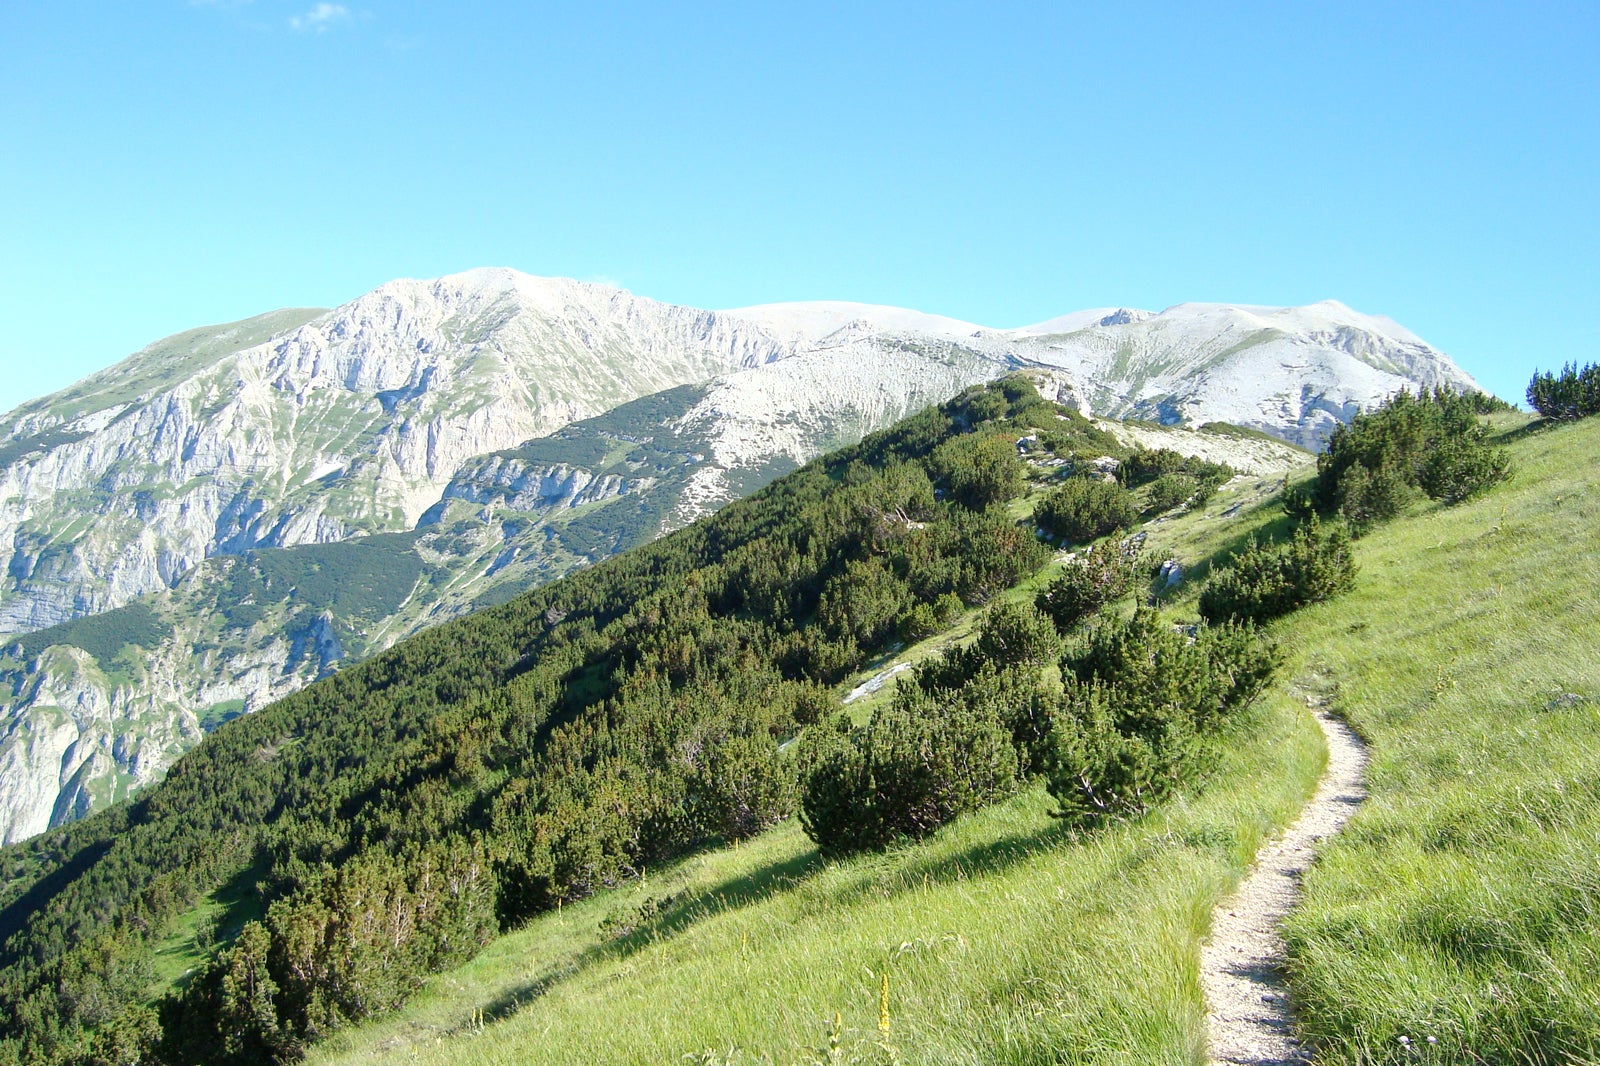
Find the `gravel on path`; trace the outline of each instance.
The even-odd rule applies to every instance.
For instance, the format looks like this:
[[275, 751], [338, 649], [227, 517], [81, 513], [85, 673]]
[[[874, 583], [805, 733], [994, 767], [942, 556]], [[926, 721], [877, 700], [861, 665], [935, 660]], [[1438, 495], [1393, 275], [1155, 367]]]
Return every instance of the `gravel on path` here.
[[1300, 880], [1321, 841], [1339, 831], [1366, 795], [1365, 774], [1367, 759], [1365, 745], [1346, 724], [1320, 709], [1314, 711], [1328, 743], [1328, 765], [1311, 801], [1281, 838], [1264, 846], [1238, 892], [1216, 908], [1209, 939], [1202, 946], [1201, 979], [1208, 1006], [1207, 1024], [1211, 1063], [1247, 1066], [1282, 1066], [1312, 1062], [1309, 1050], [1298, 1041], [1293, 1012], [1281, 977], [1286, 951], [1278, 927], [1299, 898]]

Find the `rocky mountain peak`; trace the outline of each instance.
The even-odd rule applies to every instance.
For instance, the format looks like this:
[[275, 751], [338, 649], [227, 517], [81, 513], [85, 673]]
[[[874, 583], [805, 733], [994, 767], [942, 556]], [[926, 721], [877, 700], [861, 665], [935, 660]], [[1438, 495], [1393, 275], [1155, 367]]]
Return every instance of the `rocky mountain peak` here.
[[1329, 301], [1300, 308], [1185, 303], [1156, 314], [1118, 306], [1079, 312], [1018, 329], [994, 329], [916, 310], [840, 301], [785, 302], [718, 312], [664, 304], [612, 286], [485, 267], [435, 279], [396, 279], [335, 309], [286, 311], [172, 336], [58, 394], [21, 406], [0, 423], [0, 634], [25, 635], [82, 619], [90, 628], [29, 638], [1, 669], [11, 693], [0, 700], [0, 836], [31, 832], [131, 783], [147, 781], [219, 718], [252, 709], [408, 632], [698, 517], [799, 463], [977, 383], [1025, 367], [1057, 398], [1092, 413], [1187, 425], [1232, 421], [1312, 448], [1358, 409], [1406, 385], [1473, 385], [1449, 359], [1394, 323]]

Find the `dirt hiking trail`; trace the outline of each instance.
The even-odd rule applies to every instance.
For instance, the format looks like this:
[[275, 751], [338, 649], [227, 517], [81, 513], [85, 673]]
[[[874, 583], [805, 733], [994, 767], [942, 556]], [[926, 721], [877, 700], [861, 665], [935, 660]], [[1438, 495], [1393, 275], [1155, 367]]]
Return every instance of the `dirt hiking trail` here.
[[1367, 760], [1365, 745], [1346, 724], [1321, 709], [1314, 710], [1329, 750], [1327, 767], [1310, 802], [1281, 837], [1264, 845], [1236, 894], [1221, 903], [1214, 913], [1211, 933], [1201, 950], [1201, 980], [1208, 1007], [1209, 1062], [1242, 1066], [1282, 1066], [1312, 1062], [1310, 1051], [1299, 1042], [1282, 978], [1285, 949], [1278, 928], [1299, 897], [1301, 875], [1309, 867], [1319, 842], [1339, 831], [1366, 796], [1365, 771]]

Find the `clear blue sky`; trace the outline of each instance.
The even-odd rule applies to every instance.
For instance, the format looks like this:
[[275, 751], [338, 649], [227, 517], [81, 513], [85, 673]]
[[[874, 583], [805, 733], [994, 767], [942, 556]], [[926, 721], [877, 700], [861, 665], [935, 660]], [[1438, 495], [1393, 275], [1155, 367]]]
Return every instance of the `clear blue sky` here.
[[333, 306], [396, 276], [429, 277], [484, 264], [619, 283], [642, 295], [709, 308], [822, 297], [900, 304], [1003, 328], [1094, 305], [1160, 308], [1187, 300], [1296, 304], [1331, 298], [1396, 319], [1447, 352], [1491, 389], [1517, 400], [1533, 367], [1600, 359], [1600, 4], [818, 4], [432, 3], [421, 0], [143, 0], [133, 3], [6, 0], [0, 21], [0, 410], [68, 383], [167, 333], [292, 305]]

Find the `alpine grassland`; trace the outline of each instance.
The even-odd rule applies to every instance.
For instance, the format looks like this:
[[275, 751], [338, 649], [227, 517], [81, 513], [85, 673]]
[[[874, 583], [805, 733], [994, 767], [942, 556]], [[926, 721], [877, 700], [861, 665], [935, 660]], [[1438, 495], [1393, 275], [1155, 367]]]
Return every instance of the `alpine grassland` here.
[[1433, 505], [1369, 532], [1357, 545], [1361, 572], [1356, 588], [1329, 607], [1296, 615], [1291, 640], [1318, 664], [1327, 700], [1371, 743], [1370, 800], [1342, 834], [1330, 844], [1307, 879], [1303, 905], [1290, 921], [1291, 986], [1303, 1024], [1329, 1066], [1400, 1062], [1572, 1064], [1600, 1062], [1600, 548], [1600, 419], [1559, 427], [1496, 415], [1515, 464], [1510, 482], [1454, 508]]
[[[1296, 1012], [1321, 1064], [1600, 1062], [1600, 606], [1592, 571], [1600, 552], [1600, 421], [1561, 429], [1500, 413], [1489, 439], [1512, 453], [1510, 481], [1454, 506], [1418, 498], [1353, 545], [1359, 571], [1354, 587], [1270, 624], [1284, 663], [1266, 695], [1229, 726], [1208, 773], [1145, 815], [1090, 834], [1063, 828], [1039, 787], [957, 820], [917, 845], [824, 863], [793, 823], [527, 925], [460, 970], [434, 977], [406, 1014], [335, 1036], [310, 1061], [355, 1064], [393, 1053], [424, 1063], [597, 1062], [1197, 1063], [1204, 1060], [1203, 1005], [1196, 981], [1197, 948], [1213, 907], [1237, 881], [1259, 841], [1293, 816], [1320, 771], [1324, 754], [1306, 708], [1324, 706], [1346, 717], [1372, 746], [1371, 799], [1310, 873], [1305, 900], [1287, 929]], [[1151, 550], [1191, 562], [1191, 579], [1164, 594], [1175, 617], [1192, 616], [1206, 575], [1258, 545], [1289, 544], [1291, 528], [1271, 485], [1235, 482], [1208, 506], [1148, 528]], [[1059, 563], [1007, 594], [1019, 601], [1051, 585]], [[914, 646], [893, 661], [926, 661]]]
[[[1302, 807], [1326, 762], [1322, 737], [1304, 708], [1323, 682], [1298, 651], [1269, 691], [1223, 728], [1203, 774], [1143, 816], [1085, 832], [1054, 816], [1060, 807], [1040, 784], [949, 824], [919, 843], [827, 862], [793, 819], [737, 846], [701, 853], [638, 881], [540, 916], [491, 944], [470, 963], [430, 978], [403, 1013], [336, 1034], [312, 1049], [306, 1062], [326, 1066], [393, 1060], [450, 1066], [526, 1063], [952, 1063], [1076, 1063], [1191, 1064], [1203, 1061], [1205, 1007], [1198, 983], [1198, 948], [1213, 908], [1241, 878], [1258, 846]], [[1242, 479], [1200, 509], [1148, 529], [1151, 552], [1193, 559], [1226, 558], [1243, 530], [1277, 525], [1282, 511], [1264, 498], [1280, 480]], [[945, 632], [874, 663], [839, 686], [842, 694], [894, 662], [925, 663], [953, 646]], [[1002, 596], [1005, 602], [1028, 603], [1068, 565], [1058, 560]], [[894, 678], [874, 695], [850, 705], [858, 720], [891, 702]], [[970, 612], [952, 630], [970, 640], [981, 612]], [[1126, 617], [1145, 592], [1106, 608]], [[1192, 602], [1172, 616], [1193, 619]]]

